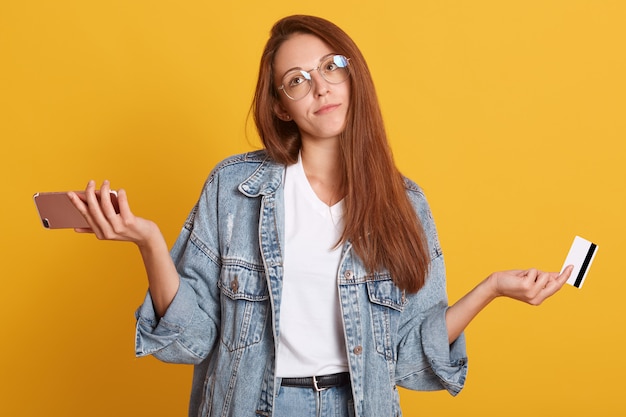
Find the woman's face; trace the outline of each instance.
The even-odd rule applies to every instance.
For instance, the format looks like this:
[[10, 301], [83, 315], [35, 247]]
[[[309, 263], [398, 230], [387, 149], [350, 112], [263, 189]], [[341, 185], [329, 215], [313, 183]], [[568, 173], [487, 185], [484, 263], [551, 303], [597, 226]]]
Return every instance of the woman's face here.
[[[324, 42], [315, 36], [308, 34], [296, 34], [282, 44], [275, 55], [274, 60], [275, 77], [273, 81], [280, 97], [279, 102], [274, 110], [281, 120], [293, 120], [299, 128], [303, 142], [309, 140], [337, 139], [345, 127], [350, 95], [350, 79], [335, 85], [324, 79], [316, 69], [320, 64], [320, 60], [330, 54], [337, 53]], [[278, 89], [283, 83], [284, 74], [294, 69], [301, 69], [310, 73], [312, 84], [311, 89], [306, 96], [298, 100], [293, 100], [286, 96], [283, 90]]]

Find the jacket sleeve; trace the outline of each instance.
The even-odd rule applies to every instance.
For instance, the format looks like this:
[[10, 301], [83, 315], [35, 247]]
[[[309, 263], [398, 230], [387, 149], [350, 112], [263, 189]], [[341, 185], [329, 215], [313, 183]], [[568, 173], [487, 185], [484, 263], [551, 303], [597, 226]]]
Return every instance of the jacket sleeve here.
[[180, 277], [180, 285], [178, 291], [164, 316], [159, 319], [155, 312], [149, 291], [143, 303], [136, 312], [136, 356], [153, 355], [164, 362], [198, 364], [209, 355], [219, 337], [220, 317], [220, 292], [217, 284], [220, 272], [220, 263], [217, 250], [218, 232], [216, 210], [217, 178], [210, 177], [198, 202], [189, 216], [180, 234], [171, 251], [171, 255]]
[[434, 222], [428, 205], [420, 189], [419, 192], [412, 193], [411, 197], [427, 237], [431, 259], [429, 271], [424, 287], [415, 294], [407, 295], [407, 301], [402, 314], [403, 319], [399, 329], [400, 342], [398, 347], [396, 369], [396, 384], [408, 389], [425, 391], [446, 389], [452, 395], [458, 394], [464, 386], [467, 370], [467, 358], [464, 333], [460, 335], [453, 343], [449, 345], [445, 316], [448, 305], [444, 259], [440, 246]]
[[452, 344], [448, 344], [448, 337], [445, 316], [448, 306], [445, 294], [445, 289], [442, 285], [443, 275], [435, 276], [434, 271], [443, 268], [443, 257], [439, 256], [432, 262], [431, 271], [427, 283], [416, 295], [407, 297], [407, 304], [403, 313], [411, 318], [402, 326], [406, 328], [398, 349], [398, 360], [396, 366], [396, 380], [399, 385], [408, 389], [425, 391], [446, 389], [452, 395], [458, 394], [464, 386], [467, 370], [467, 359], [464, 334], [460, 335]]

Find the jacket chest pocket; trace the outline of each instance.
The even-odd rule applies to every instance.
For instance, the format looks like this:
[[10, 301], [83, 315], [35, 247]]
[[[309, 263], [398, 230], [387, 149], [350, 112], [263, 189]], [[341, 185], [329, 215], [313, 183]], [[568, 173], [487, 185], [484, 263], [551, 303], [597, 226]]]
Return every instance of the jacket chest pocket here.
[[385, 279], [381, 280], [369, 281], [366, 283], [370, 304], [370, 308], [372, 324], [372, 331], [377, 352], [385, 357], [386, 360], [395, 360], [395, 347], [397, 343], [397, 326], [406, 301], [404, 293], [395, 285], [391, 279]]
[[242, 349], [260, 342], [263, 337], [267, 320], [269, 301], [269, 297], [264, 275], [261, 271], [252, 270], [238, 266], [224, 266], [222, 270], [219, 285], [222, 293], [221, 308], [221, 341], [231, 351]]

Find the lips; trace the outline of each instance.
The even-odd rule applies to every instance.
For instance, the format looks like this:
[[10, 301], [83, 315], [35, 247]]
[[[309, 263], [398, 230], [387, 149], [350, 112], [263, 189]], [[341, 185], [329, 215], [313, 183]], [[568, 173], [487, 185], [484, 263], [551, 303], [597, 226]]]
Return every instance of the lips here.
[[340, 107], [340, 104], [329, 104], [323, 106], [316, 111], [314, 113], [317, 115], [321, 115], [332, 112], [334, 110], [339, 107]]

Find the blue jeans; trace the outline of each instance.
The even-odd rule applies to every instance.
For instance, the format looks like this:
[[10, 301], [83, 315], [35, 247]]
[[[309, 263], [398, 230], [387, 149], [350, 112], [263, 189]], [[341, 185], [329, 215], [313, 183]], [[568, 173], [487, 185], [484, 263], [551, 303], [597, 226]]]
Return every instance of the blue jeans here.
[[278, 394], [275, 400], [273, 417], [354, 417], [354, 407], [350, 384], [342, 386], [330, 388], [320, 391], [316, 391], [310, 388], [296, 387], [287, 387], [281, 386]]

